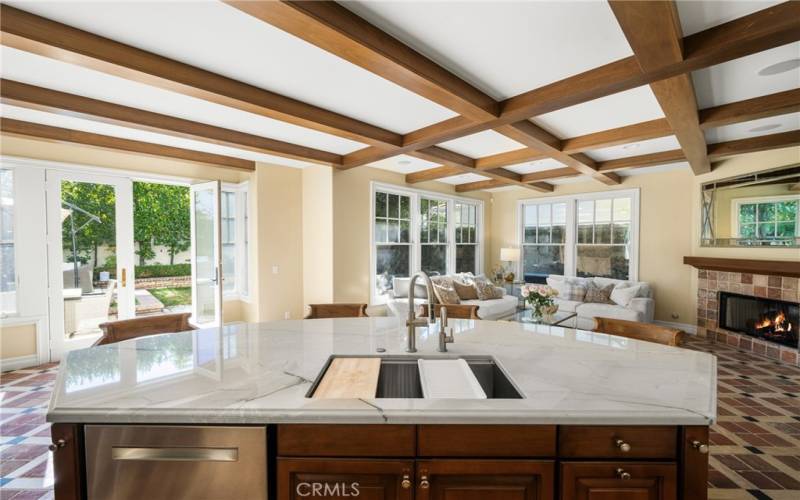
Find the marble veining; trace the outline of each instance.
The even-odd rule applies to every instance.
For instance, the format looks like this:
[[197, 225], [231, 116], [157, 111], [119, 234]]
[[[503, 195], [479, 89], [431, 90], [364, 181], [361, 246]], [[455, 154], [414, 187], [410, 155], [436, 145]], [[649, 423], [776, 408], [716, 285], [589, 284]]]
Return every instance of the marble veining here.
[[[456, 338], [445, 357], [492, 355], [524, 395], [524, 399], [455, 400], [451, 399], [311, 399], [304, 397], [330, 354], [369, 355], [385, 349], [380, 355], [404, 356], [406, 329], [397, 317], [378, 318], [328, 319], [229, 325], [221, 328], [154, 336], [71, 352], [61, 364], [47, 416], [49, 422], [112, 423], [433, 423], [602, 424], [707, 425], [716, 419], [716, 358], [710, 354], [573, 329], [511, 322], [451, 320]], [[436, 325], [418, 330], [418, 354], [438, 358]]]

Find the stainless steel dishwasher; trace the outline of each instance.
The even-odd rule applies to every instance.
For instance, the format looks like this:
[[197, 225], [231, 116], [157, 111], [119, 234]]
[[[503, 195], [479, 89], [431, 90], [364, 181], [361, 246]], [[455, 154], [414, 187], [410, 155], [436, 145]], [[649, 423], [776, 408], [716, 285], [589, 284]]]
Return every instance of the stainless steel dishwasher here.
[[262, 427], [110, 425], [86, 425], [85, 433], [88, 500], [238, 500], [267, 500], [267, 446], [266, 429]]

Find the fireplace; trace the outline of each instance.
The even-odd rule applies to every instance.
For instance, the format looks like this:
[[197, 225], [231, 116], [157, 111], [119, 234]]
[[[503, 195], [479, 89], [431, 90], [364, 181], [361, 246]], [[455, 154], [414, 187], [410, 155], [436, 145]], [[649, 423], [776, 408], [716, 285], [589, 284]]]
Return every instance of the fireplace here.
[[749, 336], [796, 348], [798, 347], [798, 331], [800, 327], [800, 304], [762, 297], [756, 297], [721, 291], [719, 291], [719, 326], [727, 330], [743, 333]]

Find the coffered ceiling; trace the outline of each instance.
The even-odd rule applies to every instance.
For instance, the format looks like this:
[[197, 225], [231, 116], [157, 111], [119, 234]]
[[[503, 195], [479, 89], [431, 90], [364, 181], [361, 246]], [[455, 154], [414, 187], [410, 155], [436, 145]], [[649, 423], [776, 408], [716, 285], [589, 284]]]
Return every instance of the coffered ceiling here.
[[[669, 2], [343, 2], [43, 2], [13, 1], [2, 3], [1, 66], [3, 132], [109, 147], [112, 138], [132, 141], [140, 147], [163, 146], [220, 156], [223, 165], [241, 169], [238, 159], [300, 167], [319, 162], [340, 169], [371, 166], [405, 174], [409, 183], [434, 180], [456, 185], [459, 191], [521, 187], [548, 194], [561, 184], [591, 180], [613, 186], [628, 176], [667, 169], [691, 169], [701, 174], [723, 157], [768, 148], [794, 147], [800, 143], [800, 2], [687, 1]], [[188, 157], [214, 163], [216, 156]]]

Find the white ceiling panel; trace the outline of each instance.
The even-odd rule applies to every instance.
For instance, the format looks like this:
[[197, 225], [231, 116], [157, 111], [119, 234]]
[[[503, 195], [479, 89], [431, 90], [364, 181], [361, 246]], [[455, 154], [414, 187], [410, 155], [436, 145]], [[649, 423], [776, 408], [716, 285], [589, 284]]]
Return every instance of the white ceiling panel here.
[[115, 137], [217, 154], [258, 161], [287, 166], [301, 168], [309, 165], [309, 163], [301, 161], [213, 144], [155, 133], [68, 116], [2, 104], [0, 108], [0, 116], [46, 125], [65, 128]]
[[369, 1], [344, 2], [346, 7], [497, 99], [507, 98], [631, 55], [631, 50], [607, 2], [565, 2], [547, 1], [497, 2], [441, 1], [437, 2]]
[[441, 166], [441, 165], [433, 162], [407, 155], [399, 155], [397, 156], [370, 163], [369, 166], [403, 174], [407, 174]]
[[787, 61], [800, 61], [800, 41], [779, 47], [697, 71], [692, 74], [699, 107], [702, 109], [792, 89], [800, 88], [800, 70], [796, 64], [793, 68], [780, 73], [763, 76], [758, 72], [770, 66]]
[[705, 131], [706, 141], [710, 144], [754, 137], [796, 130], [800, 129], [800, 113], [793, 113], [774, 117], [765, 118], [741, 123], [733, 124]]
[[593, 181], [591, 177], [586, 175], [579, 175], [581, 176], [567, 177], [558, 179], [548, 180], [548, 183], [556, 185], [573, 184], [585, 182], [591, 182]]
[[535, 161], [522, 163], [505, 167], [504, 168], [519, 174], [525, 174], [561, 168], [566, 166], [554, 159], [547, 158], [545, 159], [537, 160]]
[[132, 81], [3, 46], [0, 50], [0, 74], [5, 78], [42, 87], [128, 106], [279, 140], [340, 154], [346, 154], [365, 147], [362, 143], [239, 110]]
[[24, 10], [146, 50], [379, 126], [402, 134], [456, 116], [453, 112], [304, 41], [286, 33], [221, 2], [159, 2], [155, 4], [144, 2], [23, 2], [8, 2]]
[[439, 179], [439, 182], [450, 184], [460, 184], [472, 182], [476, 182], [490, 179], [491, 178], [476, 174], [468, 173]]
[[642, 86], [630, 90], [580, 104], [535, 117], [531, 121], [563, 139], [606, 130], [664, 117], [660, 106], [649, 86]]
[[736, 0], [719, 0], [709, 1], [687, 0], [676, 0], [684, 37], [750, 14], [782, 2], [779, 0], [760, 0], [756, 1]]
[[589, 156], [597, 161], [606, 161], [614, 159], [636, 156], [678, 149], [680, 149], [680, 145], [674, 135], [660, 138], [622, 145], [599, 149], [586, 151]]
[[491, 130], [488, 130], [439, 144], [442, 147], [472, 158], [478, 158], [523, 148], [525, 146], [503, 135]]
[[688, 162], [679, 162], [677, 163], [669, 164], [650, 167], [629, 169], [616, 172], [620, 177], [626, 177], [650, 174], [652, 173], [667, 172], [683, 170], [692, 170]]

